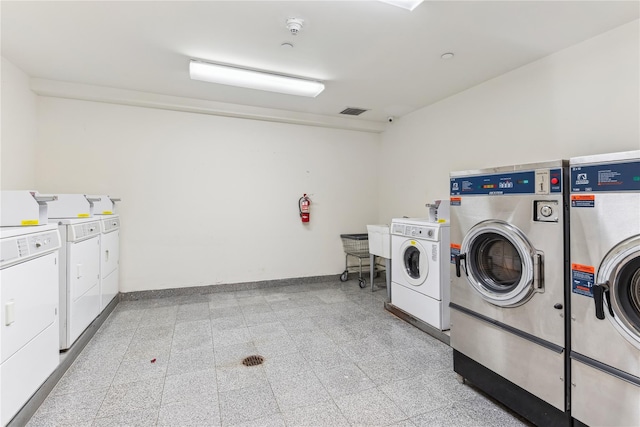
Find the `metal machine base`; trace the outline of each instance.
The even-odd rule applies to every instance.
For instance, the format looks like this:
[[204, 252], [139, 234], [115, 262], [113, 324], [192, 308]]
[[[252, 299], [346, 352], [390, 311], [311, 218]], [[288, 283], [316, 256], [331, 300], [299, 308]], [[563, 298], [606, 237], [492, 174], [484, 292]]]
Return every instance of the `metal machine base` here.
[[412, 316], [389, 302], [385, 302], [384, 305], [385, 309], [408, 323], [439, 340], [448, 345], [450, 345], [450, 336], [446, 333]]
[[453, 353], [454, 371], [480, 389], [512, 410], [538, 426], [572, 426], [572, 419], [568, 412], [563, 412], [532, 394], [504, 378], [454, 349]]

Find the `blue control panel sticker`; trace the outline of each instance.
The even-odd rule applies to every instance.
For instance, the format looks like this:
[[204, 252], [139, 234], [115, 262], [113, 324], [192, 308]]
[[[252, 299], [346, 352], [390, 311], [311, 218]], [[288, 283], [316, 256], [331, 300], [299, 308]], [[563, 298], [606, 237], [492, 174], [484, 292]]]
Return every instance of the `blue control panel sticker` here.
[[571, 167], [571, 193], [586, 192], [599, 192], [640, 191], [640, 161], [631, 162], [604, 164], [592, 166], [575, 166]]
[[[535, 171], [528, 171], [524, 172], [519, 172], [463, 177], [450, 178], [450, 196], [476, 195], [497, 195], [520, 194], [535, 194], [535, 181], [536, 175]], [[549, 189], [550, 193], [558, 193], [562, 192], [562, 169], [551, 169], [549, 172]]]
[[572, 264], [572, 292], [576, 294], [587, 296], [593, 298], [593, 293], [592, 289], [595, 279], [595, 268], [591, 266], [576, 264]]

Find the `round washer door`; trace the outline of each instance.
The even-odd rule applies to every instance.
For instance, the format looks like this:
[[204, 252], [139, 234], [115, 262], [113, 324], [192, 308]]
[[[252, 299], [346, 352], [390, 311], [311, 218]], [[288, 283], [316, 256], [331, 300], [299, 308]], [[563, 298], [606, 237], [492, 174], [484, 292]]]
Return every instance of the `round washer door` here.
[[409, 284], [415, 286], [419, 286], [424, 283], [428, 275], [429, 270], [428, 255], [423, 246], [417, 240], [406, 240], [400, 248], [400, 253], [403, 278]]
[[460, 252], [466, 254], [466, 276], [471, 287], [484, 299], [492, 304], [503, 307], [517, 306], [524, 303], [537, 291], [542, 291], [541, 271], [542, 265], [542, 254], [536, 251], [521, 231], [516, 227], [503, 221], [489, 220], [478, 223], [470, 229], [463, 239]]
[[614, 326], [631, 344], [640, 350], [640, 236], [635, 236], [618, 244], [606, 255], [598, 269], [597, 283], [605, 283], [609, 284], [610, 302], [610, 308], [614, 316], [607, 316]]

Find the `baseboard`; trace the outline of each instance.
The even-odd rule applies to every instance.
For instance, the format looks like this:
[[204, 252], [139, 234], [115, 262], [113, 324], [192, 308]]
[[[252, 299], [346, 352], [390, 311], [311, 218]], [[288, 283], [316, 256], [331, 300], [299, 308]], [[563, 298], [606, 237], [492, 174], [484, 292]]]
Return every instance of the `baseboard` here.
[[130, 301], [159, 298], [205, 294], [236, 291], [251, 290], [293, 285], [323, 283], [329, 282], [338, 281], [339, 275], [325, 275], [323, 276], [317, 276], [293, 278], [260, 281], [200, 286], [154, 290], [139, 291], [120, 293], [120, 301]]

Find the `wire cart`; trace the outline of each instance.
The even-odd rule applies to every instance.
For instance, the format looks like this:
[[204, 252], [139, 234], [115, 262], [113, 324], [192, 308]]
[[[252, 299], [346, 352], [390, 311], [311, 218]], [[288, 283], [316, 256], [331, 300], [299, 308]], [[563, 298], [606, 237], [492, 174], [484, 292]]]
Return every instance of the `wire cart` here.
[[[362, 275], [363, 259], [369, 261], [370, 257], [367, 232], [360, 234], [341, 234], [340, 236], [343, 244], [345, 255], [345, 270], [340, 276], [340, 281], [344, 282], [348, 280], [348, 273], [356, 271], [354, 266], [349, 266], [349, 257], [357, 258], [358, 262], [358, 278], [360, 288], [365, 288], [366, 282]], [[365, 262], [365, 267], [368, 266]]]

